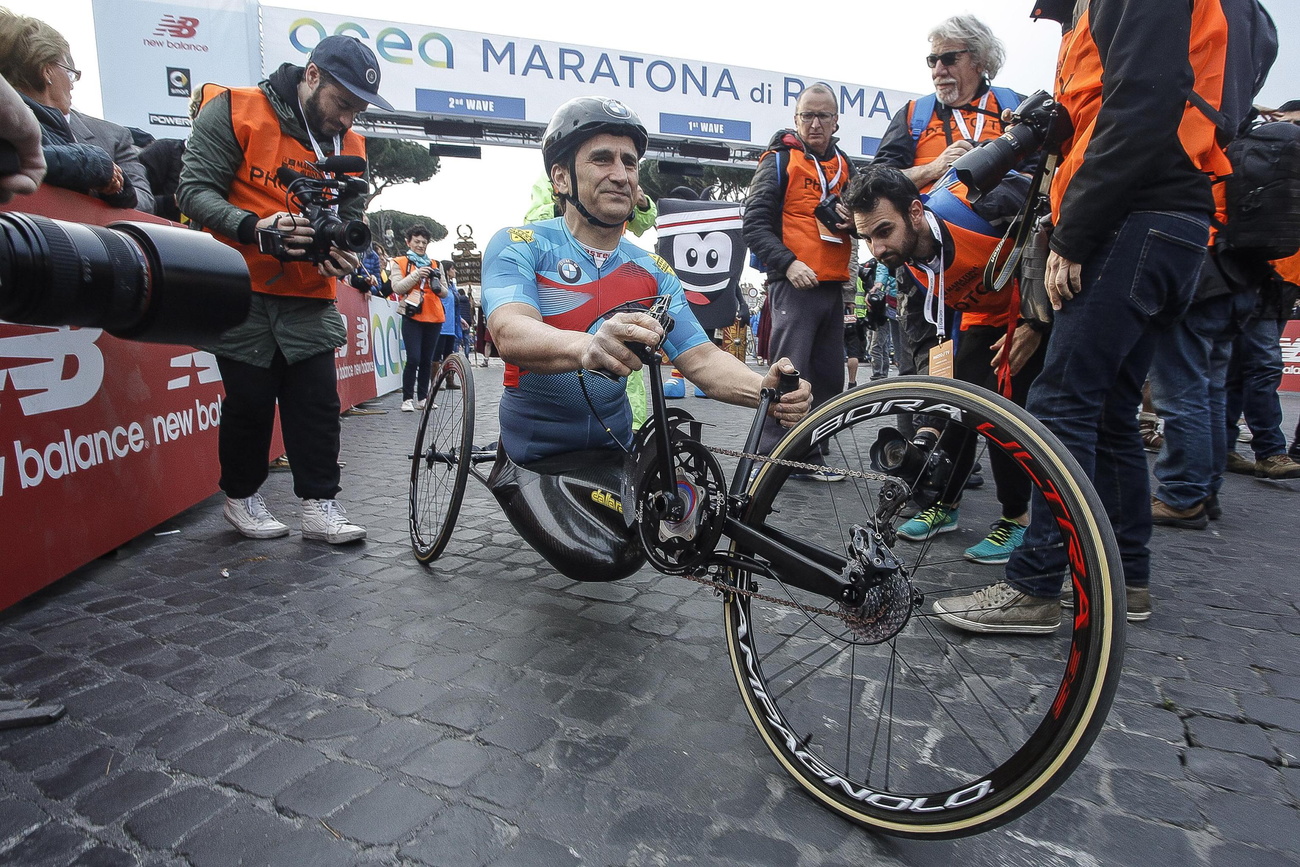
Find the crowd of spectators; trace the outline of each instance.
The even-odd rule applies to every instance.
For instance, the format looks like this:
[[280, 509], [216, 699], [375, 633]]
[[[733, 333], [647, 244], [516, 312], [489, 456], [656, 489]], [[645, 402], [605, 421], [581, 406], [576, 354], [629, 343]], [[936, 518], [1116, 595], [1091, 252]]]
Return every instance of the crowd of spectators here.
[[[1064, 442], [1101, 492], [1122, 549], [1129, 620], [1146, 620], [1152, 610], [1148, 543], [1153, 525], [1202, 530], [1224, 512], [1218, 494], [1224, 469], [1276, 480], [1300, 478], [1300, 441], [1287, 446], [1278, 391], [1282, 380], [1281, 332], [1295, 305], [1300, 257], [1234, 269], [1207, 229], [1226, 220], [1221, 186], [1215, 195], [1210, 182], [1231, 172], [1212, 118], [1189, 100], [1202, 79], [1224, 82], [1215, 106], [1222, 125], [1244, 130], [1252, 118], [1300, 121], [1300, 101], [1271, 110], [1251, 106], [1277, 50], [1266, 11], [1251, 0], [1223, 4], [1227, 22], [1180, 4], [1095, 0], [1039, 4], [1036, 16], [1061, 22], [1065, 38], [1060, 81], [1043, 83], [1071, 113], [1076, 127], [1051, 183], [1053, 233], [1046, 277], [1056, 321], [1044, 322], [1014, 310], [971, 310], [944, 304], [942, 272], [958, 271], [964, 251], [985, 262], [987, 242], [1019, 211], [1040, 155], [1031, 155], [995, 191], [971, 207], [950, 169], [963, 154], [1002, 133], [1022, 95], [992, 83], [1006, 57], [1001, 41], [973, 15], [954, 16], [933, 28], [927, 57], [935, 90], [895, 112], [873, 161], [846, 191], [868, 261], [855, 302], [846, 305], [843, 341], [850, 389], [864, 354], [874, 356], [872, 379], [889, 371], [951, 375], [1012, 394]], [[1054, 631], [1071, 594], [1037, 576], [1058, 574], [1060, 552], [1040, 544], [1049, 527], [1036, 527], [1026, 500], [1008, 493], [1014, 476], [991, 457], [1003, 518], [965, 557], [980, 563], [1006, 563], [1006, 579], [935, 607], [941, 618], [967, 631], [1042, 633]], [[789, 227], [776, 247], [748, 229], [746, 236], [768, 274], [764, 316], [778, 317], [797, 239]], [[962, 485], [950, 485], [939, 501], [900, 527], [899, 537], [920, 542], [956, 528]], [[1149, 430], [1158, 485], [1153, 494], [1137, 420], [1149, 367], [1154, 408], [1164, 416], [1164, 443]], [[761, 162], [748, 201], [759, 217], [771, 208]], [[956, 346], [953, 371], [930, 369], [935, 348], [951, 336]], [[1237, 452], [1238, 419], [1250, 426], [1254, 460]], [[774, 137], [770, 155], [787, 135], [809, 146], [797, 107], [794, 127]], [[1254, 52], [1228, 59], [1223, 27]], [[909, 437], [941, 421], [901, 419]], [[958, 474], [972, 489], [981, 483], [976, 469]], [[1132, 89], [1104, 88], [1103, 77], [1133, 85]], [[864, 325], [872, 333], [870, 354], [861, 345]], [[835, 122], [833, 102], [824, 122]]]
[[[1047, 276], [1057, 315], [1052, 326], [1018, 317], [1018, 311], [947, 308], [927, 279], [952, 266], [951, 250], [972, 242], [952, 232], [937, 203], [954, 188], [951, 167], [965, 153], [1004, 132], [1024, 95], [993, 83], [1006, 59], [1002, 42], [973, 15], [952, 16], [933, 28], [925, 56], [934, 89], [894, 113], [866, 176], [837, 144], [838, 106], [833, 90], [814, 84], [797, 97], [791, 127], [775, 131], [757, 167], [747, 200], [743, 238], [767, 274], [758, 357], [789, 357], [811, 383], [814, 406], [869, 377], [929, 372], [934, 348], [951, 338], [957, 346], [953, 375], [995, 389], [1001, 383], [1062, 439], [1102, 489], [1124, 493], [1105, 502], [1123, 551], [1132, 619], [1150, 615], [1148, 541], [1153, 524], [1198, 531], [1231, 506], [1218, 498], [1225, 470], [1272, 479], [1300, 479], [1300, 428], [1288, 444], [1279, 399], [1282, 327], [1293, 312], [1300, 275], [1297, 257], [1244, 268], [1215, 245], [1213, 230], [1226, 216], [1208, 178], [1228, 172], [1221, 143], [1212, 136], [1193, 142], [1188, 129], [1207, 123], [1186, 106], [1197, 76], [1225, 58], [1211, 49], [1187, 58], [1203, 20], [1159, 13], [1132, 0], [1092, 0], [1088, 3], [1043, 3], [1039, 15], [1061, 21], [1068, 43], [1056, 97], [1080, 115], [1050, 193], [1056, 223]], [[74, 109], [73, 93], [80, 78], [68, 41], [50, 24], [0, 8], [0, 108], [16, 143], [38, 129], [44, 182], [176, 221], [186, 220], [177, 197], [187, 141], [153, 137]], [[397, 257], [376, 243], [349, 278], [352, 286], [411, 308], [401, 330], [408, 355], [402, 410], [422, 409], [438, 364], [451, 350], [467, 348], [475, 318], [470, 294], [456, 286], [454, 264], [427, 258], [428, 229], [412, 226]], [[1054, 629], [1060, 589], [1016, 577], [1053, 571], [1033, 550], [1031, 515], [994, 459], [997, 496], [1012, 507], [982, 544], [986, 563], [1008, 563], [1008, 578], [968, 601], [981, 615], [949, 611], [948, 621], [979, 632]], [[1256, 40], [1255, 81], [1229, 81], [1219, 108], [1235, 127], [1253, 118], [1300, 123], [1300, 99], [1271, 110], [1250, 105], [1273, 61], [1266, 40]], [[988, 237], [1008, 224], [1024, 202], [1037, 153], [972, 209]], [[901, 537], [921, 541], [956, 528], [961, 489], [905, 524]], [[1146, 430], [1146, 441], [1158, 447], [1152, 493], [1137, 425], [1141, 389], [1148, 374], [1153, 407], [1163, 422], [1163, 443]], [[872, 237], [868, 223], [882, 201], [896, 223], [915, 202], [918, 228], [901, 248]], [[1124, 281], [1100, 264], [1112, 260], [1128, 263], [1127, 286], [1164, 281], [1150, 304], [1110, 295]], [[1101, 83], [1102, 68], [1112, 79], [1149, 83], [1149, 92], [1121, 104]], [[534, 191], [534, 219], [564, 213], [549, 178]], [[0, 188], [4, 200], [42, 178], [41, 167], [27, 163]], [[638, 234], [654, 223], [655, 203], [641, 194], [629, 227]], [[825, 468], [803, 477], [824, 483], [844, 478], [818, 454], [811, 457]], [[1176, 240], [1158, 257], [1142, 246], [1155, 235]], [[1241, 419], [1250, 427], [1252, 459], [1237, 449]], [[769, 450], [785, 431], [773, 421], [760, 446]], [[1097, 111], [1116, 113], [1125, 123], [1095, 124]], [[935, 421], [908, 419], [910, 437]], [[1151, 73], [1152, 67], [1179, 69], [1177, 77]], [[858, 205], [833, 204], [856, 190]], [[479, 322], [478, 345], [492, 343]]]

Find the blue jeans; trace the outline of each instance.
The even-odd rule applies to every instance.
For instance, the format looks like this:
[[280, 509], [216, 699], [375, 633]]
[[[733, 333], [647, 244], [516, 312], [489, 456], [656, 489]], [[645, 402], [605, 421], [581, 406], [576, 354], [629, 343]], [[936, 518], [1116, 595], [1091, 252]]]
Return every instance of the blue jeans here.
[[871, 381], [888, 377], [891, 355], [898, 352], [899, 338], [899, 327], [897, 318], [891, 318], [879, 326], [872, 336], [870, 353], [872, 368]]
[[[1026, 408], [1057, 436], [1091, 478], [1115, 530], [1127, 583], [1135, 587], [1149, 584], [1151, 517], [1148, 470], [1137, 421], [1141, 392], [1158, 335], [1186, 311], [1196, 287], [1208, 236], [1208, 215], [1185, 212], [1144, 212], [1131, 212], [1105, 243], [1082, 265], [1081, 291], [1056, 314], [1042, 373], [1031, 387]], [[1068, 563], [1059, 530], [1037, 491], [1031, 506], [1031, 522], [1023, 546], [1014, 553], [1006, 568], [1007, 581], [1029, 595], [1058, 598]]]
[[1248, 318], [1255, 305], [1257, 292], [1247, 291], [1195, 303], [1181, 322], [1160, 336], [1150, 371], [1151, 392], [1156, 411], [1164, 422], [1164, 444], [1155, 465], [1158, 498], [1176, 510], [1190, 510], [1219, 490], [1226, 461], [1225, 384], [1232, 343], [1241, 323]]
[[1228, 449], [1235, 449], [1239, 432], [1237, 421], [1244, 415], [1253, 436], [1251, 446], [1257, 458], [1262, 460], [1287, 451], [1285, 435], [1281, 428], [1283, 416], [1278, 393], [1283, 374], [1280, 339], [1285, 323], [1267, 316], [1250, 321], [1233, 343], [1233, 355], [1228, 374], [1225, 424]]

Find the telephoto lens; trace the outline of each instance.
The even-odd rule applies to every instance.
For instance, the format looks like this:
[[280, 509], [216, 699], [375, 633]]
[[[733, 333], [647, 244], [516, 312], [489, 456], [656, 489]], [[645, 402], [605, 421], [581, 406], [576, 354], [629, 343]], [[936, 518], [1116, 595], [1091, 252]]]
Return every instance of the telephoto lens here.
[[61, 221], [30, 214], [0, 213], [0, 319], [25, 325], [97, 327], [119, 338], [145, 342], [191, 345], [209, 342], [247, 317], [251, 299], [251, 286], [245, 262], [238, 252], [204, 233], [172, 226], [139, 222], [120, 222], [104, 227]]

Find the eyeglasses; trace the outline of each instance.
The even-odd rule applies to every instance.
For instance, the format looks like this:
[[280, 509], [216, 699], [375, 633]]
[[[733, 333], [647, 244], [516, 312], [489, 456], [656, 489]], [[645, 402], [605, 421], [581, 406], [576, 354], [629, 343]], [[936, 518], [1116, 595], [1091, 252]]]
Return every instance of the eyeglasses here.
[[929, 68], [935, 68], [937, 63], [941, 63], [946, 67], [954, 66], [959, 56], [970, 53], [968, 49], [945, 52], [941, 54], [928, 54], [925, 59]]
[[56, 61], [56, 65], [65, 70], [71, 83], [75, 83], [79, 82], [82, 76], [82, 72], [64, 63]]
[[836, 118], [836, 114], [828, 112], [798, 112], [795, 117], [804, 122], [810, 124], [816, 121], [826, 124]]

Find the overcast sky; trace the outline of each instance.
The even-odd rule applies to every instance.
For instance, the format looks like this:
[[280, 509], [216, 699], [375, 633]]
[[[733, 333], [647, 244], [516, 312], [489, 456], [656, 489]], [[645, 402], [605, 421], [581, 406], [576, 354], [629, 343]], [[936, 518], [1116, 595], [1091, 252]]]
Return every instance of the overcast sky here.
[[[936, 23], [953, 14], [974, 12], [1007, 44], [1007, 63], [995, 81], [1024, 93], [1050, 88], [1060, 35], [1058, 25], [1028, 19], [1033, 0], [928, 0], [924, 4], [871, 1], [842, 4], [843, 11], [795, 26], [789, 16], [767, 14], [757, 5], [716, 2], [602, 3], [585, 0], [475, 0], [426, 6], [403, 0], [310, 0], [300, 3], [284, 0], [276, 5], [409, 23], [656, 54], [915, 92], [930, 91], [926, 34]], [[462, 222], [472, 225], [480, 250], [497, 228], [522, 220], [531, 186], [542, 171], [539, 150], [485, 147], [483, 160], [443, 159], [441, 172], [425, 184], [392, 189], [377, 199], [374, 206], [428, 214], [453, 229]], [[70, 40], [77, 64], [86, 74], [73, 93], [76, 107], [99, 115], [101, 102], [90, 0], [0, 0], [14, 11], [47, 19]], [[1270, 106], [1300, 96], [1300, 1], [1264, 0], [1281, 33], [1281, 53], [1259, 101]], [[441, 258], [451, 255], [453, 236], [430, 249]], [[114, 0], [113, 7], [132, 0]]]

